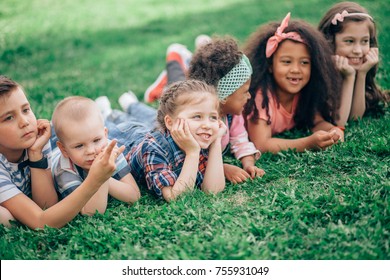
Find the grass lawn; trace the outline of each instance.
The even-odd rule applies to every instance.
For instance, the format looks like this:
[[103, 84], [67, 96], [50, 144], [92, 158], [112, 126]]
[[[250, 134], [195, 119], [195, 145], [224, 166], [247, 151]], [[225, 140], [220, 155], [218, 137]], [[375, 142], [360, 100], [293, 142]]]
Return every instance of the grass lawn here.
[[[78, 217], [61, 229], [46, 228], [37, 232], [20, 225], [10, 229], [0, 226], [0, 255], [1, 259], [205, 259], [291, 259], [295, 260], [310, 259], [390, 259], [390, 217], [389, 213], [390, 189], [390, 109], [381, 118], [367, 118], [349, 124], [346, 130], [346, 142], [322, 152], [263, 154], [258, 163], [267, 173], [263, 178], [237, 185], [228, 184], [224, 192], [215, 196], [194, 191], [169, 204], [159, 201], [144, 191], [141, 200], [132, 206], [111, 200], [106, 214], [92, 217]], [[2, 0], [0, 11], [0, 73], [11, 77], [25, 87], [34, 111], [39, 118], [50, 118], [55, 104], [68, 95], [82, 95], [93, 98], [103, 95], [108, 95], [114, 108], [119, 108], [117, 98], [130, 88], [142, 99], [145, 88], [153, 82], [164, 66], [166, 47], [173, 42], [183, 43], [193, 50], [194, 38], [199, 34], [232, 34], [242, 43], [259, 25], [271, 20], [280, 21], [290, 10], [293, 18], [302, 18], [317, 26], [321, 17], [334, 1], [324, 0], [284, 0], [276, 2], [269, 0], [196, 0], [192, 1], [132, 0], [88, 0], [72, 1], [32, 0], [28, 1]], [[388, 16], [390, 6], [388, 0], [367, 1], [358, 1], [370, 10], [378, 25], [381, 61], [377, 82], [384, 88], [390, 89], [390, 24]], [[226, 157], [226, 162], [239, 163], [231, 157]], [[296, 136], [296, 131], [287, 135]]]

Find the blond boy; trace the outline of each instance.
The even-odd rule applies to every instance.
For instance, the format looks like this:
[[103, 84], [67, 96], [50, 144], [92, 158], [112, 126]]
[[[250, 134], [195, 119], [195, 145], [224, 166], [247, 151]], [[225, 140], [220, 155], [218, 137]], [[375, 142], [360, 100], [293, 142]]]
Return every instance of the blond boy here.
[[59, 228], [71, 221], [111, 175], [115, 168], [116, 155], [112, 152], [115, 145], [115, 140], [110, 144], [105, 151], [96, 157], [83, 186], [79, 188], [66, 199], [59, 202], [53, 183], [50, 170], [51, 147], [48, 143], [50, 136], [50, 124], [48, 120], [37, 120], [31, 108], [23, 89], [19, 84], [5, 76], [0, 76], [0, 224], [10, 226], [10, 220], [16, 220], [33, 229], [40, 228], [47, 226]]
[[[79, 96], [72, 96], [65, 99], [58, 104], [54, 111], [52, 118], [53, 127], [58, 138], [57, 146], [59, 147], [60, 153], [53, 155], [52, 171], [53, 173], [55, 186], [62, 199], [66, 197], [85, 183], [85, 179], [88, 175], [90, 169], [95, 159], [105, 148], [110, 141], [107, 137], [108, 131], [104, 124], [103, 118], [95, 102], [91, 99]], [[117, 199], [125, 202], [132, 203], [136, 202], [140, 197], [140, 191], [130, 172], [129, 167], [120, 149], [114, 147], [114, 153], [118, 154], [116, 161], [116, 169], [111, 177], [103, 183], [101, 187], [91, 199], [86, 204], [81, 210], [82, 214], [92, 215], [97, 211], [104, 214], [107, 206], [108, 194]]]

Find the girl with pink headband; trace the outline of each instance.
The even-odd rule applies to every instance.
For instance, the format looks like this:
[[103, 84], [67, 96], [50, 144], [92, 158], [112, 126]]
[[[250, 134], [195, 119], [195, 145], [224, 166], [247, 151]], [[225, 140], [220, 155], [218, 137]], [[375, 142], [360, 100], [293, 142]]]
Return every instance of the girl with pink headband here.
[[389, 95], [381, 91], [375, 83], [375, 76], [377, 71], [379, 58], [376, 29], [375, 22], [365, 9], [358, 4], [353, 2], [340, 2], [331, 7], [321, 20], [318, 28], [325, 36], [334, 52], [333, 58], [336, 66], [343, 79], [339, 113], [340, 117], [337, 124], [344, 127], [349, 119], [356, 119], [369, 112], [376, 114], [383, 111], [383, 107], [379, 106], [380, 101], [386, 103], [389, 99]]
[[[282, 150], [293, 149], [299, 152], [309, 149], [324, 149], [338, 142], [343, 141], [344, 135], [343, 130], [333, 124], [335, 120], [340, 83], [333, 76], [335, 68], [331, 59], [331, 51], [320, 32], [303, 21], [290, 21], [290, 12], [281, 23], [273, 22], [264, 25], [252, 34], [246, 43], [244, 50], [254, 68], [250, 88], [251, 97], [246, 105], [244, 113], [246, 117], [249, 137], [260, 151], [277, 153]], [[286, 139], [275, 135], [293, 128], [311, 130], [313, 134], [296, 139]]]

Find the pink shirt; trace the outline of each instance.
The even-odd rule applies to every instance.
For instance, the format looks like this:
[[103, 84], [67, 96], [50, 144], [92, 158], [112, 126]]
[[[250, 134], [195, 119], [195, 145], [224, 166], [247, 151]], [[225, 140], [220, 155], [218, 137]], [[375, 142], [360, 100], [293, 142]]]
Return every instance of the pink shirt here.
[[222, 138], [221, 143], [222, 141], [222, 150], [224, 150], [230, 142], [231, 146], [231, 151], [237, 159], [241, 159], [243, 157], [250, 155], [254, 155], [256, 160], [261, 156], [260, 151], [256, 149], [254, 144], [249, 141], [247, 132], [244, 125], [244, 119], [242, 115], [234, 115], [232, 118], [232, 122], [229, 128], [227, 118], [225, 118], [225, 123], [228, 128], [226, 134]]
[[[294, 96], [291, 112], [288, 112], [282, 105], [278, 103], [275, 97], [268, 92], [269, 102], [269, 112], [271, 124], [270, 123], [272, 134], [273, 135], [280, 133], [284, 131], [292, 129], [295, 125], [293, 118], [296, 111], [299, 98], [299, 94]], [[265, 108], [262, 107], [263, 96], [259, 90], [255, 99], [256, 105], [259, 111], [259, 117], [257, 118], [267, 121], [268, 117]], [[251, 117], [249, 115], [248, 119]]]

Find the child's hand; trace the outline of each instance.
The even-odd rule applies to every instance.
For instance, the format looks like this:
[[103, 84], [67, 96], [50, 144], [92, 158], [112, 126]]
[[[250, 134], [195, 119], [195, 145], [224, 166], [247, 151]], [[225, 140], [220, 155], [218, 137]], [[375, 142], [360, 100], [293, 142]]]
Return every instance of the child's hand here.
[[245, 168], [245, 171], [249, 174], [252, 179], [256, 178], [257, 177], [262, 177], [265, 173], [266, 172], [262, 169], [257, 167], [257, 166], [251, 165], [253, 166], [249, 166]]
[[29, 159], [33, 161], [40, 160], [42, 157], [42, 150], [49, 140], [51, 135], [50, 123], [48, 120], [44, 119], [38, 119], [37, 122], [37, 136], [35, 141], [33, 145], [29, 148], [28, 149], [28, 153]]
[[378, 48], [370, 48], [370, 50], [367, 54], [364, 59], [365, 60], [358, 71], [364, 73], [366, 73], [373, 67], [378, 63], [379, 59], [379, 52]]
[[221, 120], [219, 120], [219, 127], [218, 134], [217, 138], [221, 138], [225, 135], [227, 131], [227, 127], [225, 123]]
[[100, 182], [100, 186], [109, 179], [116, 168], [116, 164], [115, 163], [118, 156], [124, 151], [125, 147], [123, 145], [119, 148], [116, 147], [116, 140], [112, 140], [109, 145], [98, 154], [94, 160], [89, 171], [88, 176], [92, 176], [96, 181]]
[[223, 165], [225, 177], [226, 179], [234, 184], [241, 183], [250, 178], [252, 177], [244, 170], [237, 166], [232, 165], [228, 164], [225, 164]]
[[126, 156], [125, 154], [125, 158], [127, 162], [129, 162], [131, 158], [131, 153], [129, 152]]
[[335, 130], [329, 132], [321, 130], [314, 132], [309, 138], [311, 139], [311, 143], [310, 148], [315, 149], [319, 149], [323, 150], [331, 146], [336, 143], [337, 139], [335, 142], [334, 137], [336, 137], [337, 138]]
[[[119, 147], [115, 145], [112, 152], [116, 154], [117, 154], [117, 158], [120, 154], [122, 154], [125, 149], [125, 146], [121, 145], [123, 146]], [[107, 149], [107, 146], [103, 149], [103, 150]]]
[[200, 150], [200, 146], [191, 133], [188, 124], [185, 119], [177, 119], [173, 125], [171, 131], [170, 131], [173, 139], [178, 146], [187, 154], [191, 153], [195, 153], [199, 154]]
[[343, 142], [344, 142], [344, 131], [338, 127], [333, 127], [333, 128], [328, 131], [330, 132], [335, 131], [335, 136], [334, 134], [333, 138], [336, 144], [338, 141]]
[[219, 127], [217, 134], [212, 136], [213, 138], [212, 143], [210, 147], [211, 147], [217, 143], [221, 143], [221, 138], [225, 135], [227, 131], [227, 127], [223, 121], [221, 120], [220, 119], [218, 123]]
[[343, 56], [335, 55], [331, 57], [332, 58], [335, 64], [336, 68], [337, 69], [339, 70], [343, 77], [345, 77], [355, 75], [356, 71], [355, 70], [349, 63], [347, 58]]

